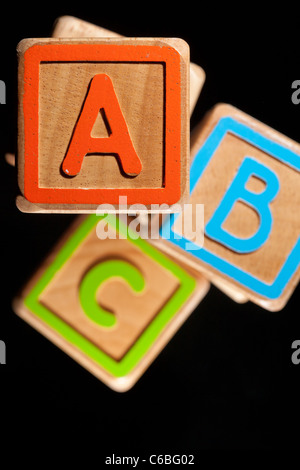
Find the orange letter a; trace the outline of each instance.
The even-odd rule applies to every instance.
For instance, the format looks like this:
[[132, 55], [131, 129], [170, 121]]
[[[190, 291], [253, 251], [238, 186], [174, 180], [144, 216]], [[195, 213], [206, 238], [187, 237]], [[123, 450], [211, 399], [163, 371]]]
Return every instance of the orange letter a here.
[[[69, 176], [75, 176], [80, 172], [83, 160], [85, 155], [93, 153], [108, 154], [117, 154], [124, 172], [129, 175], [136, 175], [140, 173], [142, 168], [141, 161], [137, 155], [130, 137], [129, 132], [110, 78], [107, 74], [99, 74], [94, 76], [91, 81], [89, 90], [80, 115], [75, 127], [62, 167], [63, 172]], [[109, 137], [97, 138], [90, 137], [92, 130], [100, 109], [104, 109], [108, 120], [111, 133]]]

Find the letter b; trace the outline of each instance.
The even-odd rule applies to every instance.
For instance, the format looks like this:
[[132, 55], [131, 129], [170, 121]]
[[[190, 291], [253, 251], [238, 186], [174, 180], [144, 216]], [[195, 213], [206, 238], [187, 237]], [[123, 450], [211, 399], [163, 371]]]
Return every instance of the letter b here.
[[[261, 247], [266, 241], [272, 229], [272, 224], [273, 220], [269, 204], [276, 196], [280, 187], [279, 181], [275, 173], [264, 165], [249, 157], [246, 157], [241, 164], [235, 177], [212, 217], [206, 226], [206, 235], [210, 238], [238, 253], [249, 253], [254, 251]], [[255, 210], [259, 216], [260, 220], [260, 224], [255, 234], [248, 238], [240, 238], [230, 233], [222, 227], [224, 223], [237, 201], [242, 201]], [[266, 185], [265, 189], [261, 193], [252, 192], [246, 188], [246, 184], [252, 175], [264, 181]]]

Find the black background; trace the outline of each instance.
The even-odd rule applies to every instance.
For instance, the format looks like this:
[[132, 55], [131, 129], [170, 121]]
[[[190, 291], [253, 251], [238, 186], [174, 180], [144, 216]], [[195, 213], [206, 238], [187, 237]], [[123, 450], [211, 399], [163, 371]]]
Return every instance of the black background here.
[[19, 4], [15, 11], [6, 11], [1, 20], [1, 50], [0, 77], [7, 85], [7, 105], [0, 105], [0, 173], [1, 269], [0, 338], [7, 344], [7, 365], [0, 368], [0, 418], [5, 437], [19, 445], [29, 440], [33, 453], [37, 436], [55, 452], [58, 446], [66, 447], [66, 437], [71, 437], [70, 453], [78, 453], [82, 440], [94, 440], [89, 453], [97, 456], [97, 466], [103, 464], [104, 457], [109, 454], [146, 456], [158, 452], [194, 453], [201, 463], [201, 451], [211, 449], [282, 449], [299, 447], [299, 385], [300, 367], [291, 363], [291, 343], [300, 337], [299, 302], [299, 287], [281, 313], [270, 313], [251, 303], [237, 305], [214, 287], [133, 389], [125, 394], [114, 393], [16, 316], [11, 309], [11, 300], [38, 266], [74, 218], [70, 215], [24, 215], [15, 208], [16, 175], [14, 169], [4, 162], [4, 152], [15, 152], [16, 140], [17, 76], [16, 45], [24, 37], [50, 37], [54, 20], [61, 15], [73, 15], [127, 36], [183, 37], [189, 44], [192, 61], [202, 66], [206, 73], [206, 82], [192, 117], [191, 127], [198, 123], [206, 111], [219, 102], [230, 103], [300, 143], [300, 106], [293, 105], [291, 99], [293, 80], [300, 79], [299, 60], [299, 11], [284, 5], [266, 12], [252, 3], [233, 8], [189, 2], [172, 4], [154, 3], [125, 4], [97, 3], [68, 8], [64, 2], [52, 4]]

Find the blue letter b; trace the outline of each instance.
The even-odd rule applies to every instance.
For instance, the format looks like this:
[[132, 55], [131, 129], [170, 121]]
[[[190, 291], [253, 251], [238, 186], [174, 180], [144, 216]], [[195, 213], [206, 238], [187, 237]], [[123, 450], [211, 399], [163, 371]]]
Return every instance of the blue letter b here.
[[[280, 187], [279, 181], [275, 173], [264, 165], [247, 156], [242, 163], [235, 177], [225, 195], [207, 225], [205, 230], [208, 237], [216, 241], [238, 253], [249, 253], [254, 251], [261, 247], [267, 240], [272, 228], [272, 215], [269, 206], [270, 202], [274, 199], [278, 192]], [[235, 203], [240, 200], [244, 202], [251, 207], [258, 213], [260, 220], [260, 224], [258, 229], [255, 234], [248, 238], [240, 238], [235, 236], [222, 228], [222, 226], [232, 209]], [[252, 175], [262, 180], [266, 183], [265, 189], [260, 193], [255, 193], [245, 188], [246, 184]]]

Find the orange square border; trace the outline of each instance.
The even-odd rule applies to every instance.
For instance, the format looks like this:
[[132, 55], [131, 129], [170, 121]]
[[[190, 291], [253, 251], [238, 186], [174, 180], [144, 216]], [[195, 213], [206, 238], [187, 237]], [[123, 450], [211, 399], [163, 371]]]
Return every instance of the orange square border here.
[[[24, 195], [27, 200], [33, 203], [64, 204], [118, 204], [120, 196], [127, 196], [127, 203], [154, 204], [173, 204], [179, 201], [181, 194], [181, 90], [180, 53], [170, 46], [135, 45], [95, 44], [73, 44], [37, 44], [30, 47], [24, 52], [24, 89], [23, 102], [24, 124]], [[40, 62], [146, 62], [163, 63], [165, 67], [165, 116], [164, 133], [165, 137], [164, 156], [164, 188], [96, 188], [87, 189], [81, 188], [43, 188], [39, 187], [39, 71]]]

